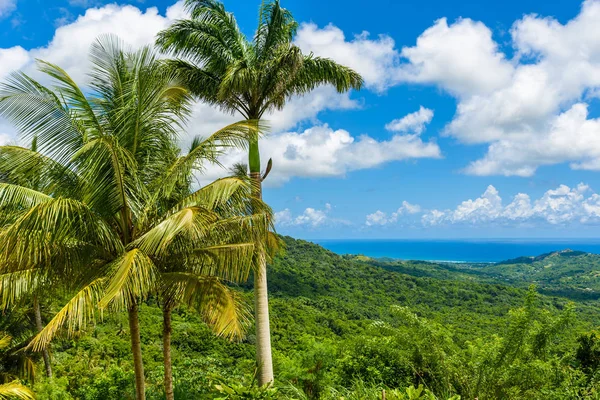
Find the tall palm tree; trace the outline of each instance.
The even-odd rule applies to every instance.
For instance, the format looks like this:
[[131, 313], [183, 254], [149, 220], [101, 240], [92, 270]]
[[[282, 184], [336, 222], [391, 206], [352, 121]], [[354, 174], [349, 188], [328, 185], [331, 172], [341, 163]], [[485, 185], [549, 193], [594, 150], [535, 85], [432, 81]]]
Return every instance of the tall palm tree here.
[[[362, 79], [356, 72], [329, 59], [303, 53], [292, 41], [298, 25], [288, 10], [281, 7], [278, 0], [264, 1], [260, 8], [259, 24], [252, 42], [241, 32], [233, 15], [225, 10], [224, 6], [216, 0], [185, 0], [192, 19], [179, 20], [158, 35], [157, 44], [161, 49], [180, 58], [169, 63], [179, 74], [197, 98], [231, 113], [238, 113], [248, 120], [258, 121], [271, 111], [282, 109], [292, 96], [302, 95], [322, 84], [331, 84], [340, 92], [361, 88]], [[254, 273], [255, 312], [257, 347], [256, 352], [259, 384], [264, 385], [273, 381], [266, 266], [264, 243], [257, 243], [256, 262]], [[248, 161], [250, 176], [256, 185], [254, 195], [259, 199], [262, 195], [261, 185], [266, 174], [262, 176], [258, 139], [250, 139]], [[267, 173], [271, 165], [269, 161]]]
[[[42, 162], [46, 164], [43, 175], [47, 188], [38, 190], [23, 185], [6, 183], [0, 184], [0, 209], [6, 210], [4, 227], [0, 232], [0, 272], [21, 274], [20, 293], [34, 289], [40, 280], [61, 281], [66, 290], [75, 294], [32, 341], [30, 347], [35, 351], [44, 348], [65, 324], [69, 333], [82, 327], [92, 318], [97, 307], [128, 311], [137, 400], [146, 399], [138, 314], [140, 302], [160, 285], [160, 272], [156, 262], [177, 249], [182, 253], [195, 251], [194, 244], [208, 236], [227, 237], [233, 229], [265, 231], [269, 220], [265, 214], [222, 218], [217, 211], [235, 201], [240, 185], [220, 185], [206, 198], [193, 191], [167, 209], [159, 207], [163, 198], [169, 198], [181, 175], [201, 160], [216, 161], [223, 148], [247, 143], [248, 135], [256, 133], [256, 124], [249, 122], [233, 124], [215, 133], [195, 149], [193, 157], [173, 162], [174, 143], [188, 113], [189, 95], [172, 73], [163, 68], [149, 47], [130, 53], [115, 37], [100, 38], [91, 48], [91, 57], [94, 67], [90, 75], [91, 94], [87, 95], [61, 67], [39, 61], [39, 69], [55, 82], [51, 90], [23, 73], [15, 73], [0, 91], [0, 115], [13, 122], [25, 141], [37, 137], [39, 153], [20, 147], [0, 147], [6, 170], [25, 169]], [[239, 265], [233, 257], [228, 265], [234, 276]], [[245, 208], [264, 209], [259, 201], [251, 201]]]

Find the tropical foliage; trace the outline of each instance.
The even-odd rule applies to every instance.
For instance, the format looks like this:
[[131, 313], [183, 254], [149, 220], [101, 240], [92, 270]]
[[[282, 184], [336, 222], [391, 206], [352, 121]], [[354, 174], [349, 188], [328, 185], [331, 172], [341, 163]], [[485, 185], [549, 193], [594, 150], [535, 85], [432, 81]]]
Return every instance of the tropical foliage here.
[[[99, 38], [91, 47], [89, 81], [82, 87], [58, 66], [39, 60], [40, 82], [19, 71], [0, 87], [0, 114], [20, 131], [19, 145], [0, 146], [0, 300], [2, 307], [0, 346], [0, 399], [34, 399], [33, 387], [38, 399], [58, 400], [143, 399], [324, 399], [452, 400], [467, 399], [600, 399], [600, 335], [598, 328], [598, 255], [564, 251], [488, 265], [373, 260], [363, 256], [339, 256], [311, 243], [274, 235], [271, 211], [262, 201], [262, 183], [273, 165], [262, 172], [258, 144], [268, 114], [322, 84], [331, 84], [340, 92], [360, 88], [363, 79], [352, 70], [327, 59], [303, 53], [293, 42], [298, 23], [276, 0], [261, 3], [259, 25], [252, 40], [242, 34], [233, 15], [215, 0], [186, 0], [190, 18], [176, 22], [157, 37], [158, 48], [176, 59], [163, 60], [149, 46], [133, 51], [112, 35]], [[195, 137], [183, 152], [181, 136], [195, 98], [243, 118], [205, 138]], [[234, 166], [232, 175], [201, 186], [195, 181], [208, 163], [219, 164], [220, 158], [231, 147], [249, 149], [248, 165]], [[254, 321], [247, 305], [254, 297]], [[267, 296], [268, 262], [271, 303]]]
[[39, 61], [39, 70], [55, 83], [50, 89], [22, 73], [15, 73], [0, 91], [0, 114], [14, 123], [22, 134], [22, 140], [32, 142], [32, 148], [5, 146], [0, 149], [0, 166], [4, 182], [0, 184], [0, 200], [4, 226], [0, 234], [0, 264], [2, 268], [2, 297], [6, 307], [14, 305], [23, 297], [49, 286], [71, 297], [27, 347], [35, 351], [44, 350], [64, 326], [70, 335], [96, 319], [96, 310], [127, 311], [134, 364], [137, 398], [145, 398], [138, 315], [139, 303], [153, 293], [160, 293], [166, 312], [181, 302], [197, 307], [206, 321], [218, 333], [232, 337], [241, 336], [245, 312], [236, 297], [221, 280], [241, 281], [249, 274], [255, 244], [269, 229], [269, 209], [251, 196], [252, 186], [248, 180], [228, 177], [193, 191], [190, 185], [192, 174], [206, 162], [216, 162], [219, 155], [228, 147], [246, 145], [249, 136], [258, 134], [255, 123], [243, 122], [226, 127], [207, 138], [194, 140], [188, 153], [181, 156], [177, 145], [178, 133], [189, 111], [189, 94], [172, 72], [165, 68], [148, 47], [135, 52], [126, 50], [117, 38], [108, 36], [98, 40], [91, 48], [92, 70], [89, 83], [92, 93], [87, 95], [60, 67]]
[[[275, 370], [278, 377], [275, 387], [267, 390], [257, 387], [254, 366], [254, 335], [248, 334], [242, 342], [232, 342], [214, 336], [196, 312], [183, 306], [173, 311], [173, 362], [174, 394], [176, 399], [196, 398], [347, 399], [380, 399], [385, 388], [387, 399], [448, 399], [458, 395], [462, 398], [551, 399], [595, 399], [599, 384], [600, 336], [593, 330], [598, 324], [597, 303], [546, 296], [527, 289], [464, 279], [458, 273], [455, 279], [417, 276], [387, 270], [369, 263], [339, 256], [308, 242], [285, 238], [286, 252], [270, 264]], [[91, 327], [76, 341], [60, 337], [53, 345], [55, 376], [52, 386], [43, 377], [36, 387], [39, 399], [53, 398], [49, 393], [62, 391], [66, 399], [129, 398], [134, 392], [128, 344], [126, 315], [106, 315], [102, 324]], [[149, 399], [163, 399], [163, 374], [161, 328], [162, 312], [157, 296], [152, 296], [140, 305], [141, 336]], [[253, 286], [251, 282], [241, 285], [244, 299], [251, 299]]]

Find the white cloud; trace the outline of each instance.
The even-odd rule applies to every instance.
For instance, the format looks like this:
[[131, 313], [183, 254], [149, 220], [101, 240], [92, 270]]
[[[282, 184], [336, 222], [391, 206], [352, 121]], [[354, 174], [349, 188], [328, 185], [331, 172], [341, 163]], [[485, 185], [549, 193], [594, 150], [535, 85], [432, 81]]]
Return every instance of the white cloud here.
[[465, 18], [449, 23], [446, 18], [441, 18], [419, 36], [414, 45], [397, 50], [393, 39], [384, 35], [372, 38], [366, 31], [348, 39], [340, 29], [332, 25], [320, 28], [314, 24], [302, 24], [296, 41], [303, 50], [327, 57], [352, 67], [363, 75], [368, 88], [379, 92], [401, 83], [433, 84], [452, 94], [458, 102], [455, 116], [443, 132], [465, 144], [487, 144], [488, 150], [484, 157], [467, 165], [464, 172], [476, 175], [532, 176], [540, 166], [567, 163], [574, 169], [600, 170], [600, 119], [588, 116], [588, 103], [599, 96], [600, 90], [600, 0], [585, 0], [577, 17], [563, 24], [551, 17], [528, 15], [516, 21], [510, 31], [510, 43], [515, 51], [510, 59], [495, 40], [491, 30], [481, 22]]
[[[261, 139], [260, 146], [263, 159], [273, 158], [273, 169], [265, 183], [269, 185], [278, 185], [294, 177], [338, 177], [352, 171], [377, 167], [389, 162], [411, 159], [440, 157], [440, 150], [435, 142], [425, 142], [416, 134], [397, 134], [386, 140], [377, 140], [367, 135], [355, 137], [345, 130], [341, 129], [335, 130], [325, 124], [311, 127], [301, 132], [287, 132], [269, 135]], [[233, 151], [222, 160], [223, 165], [231, 165], [237, 162], [244, 162], [247, 153], [241, 151]], [[222, 170], [210, 169], [206, 178], [210, 179], [223, 174]]]
[[368, 226], [381, 225], [386, 225], [389, 221], [388, 217], [386, 213], [380, 210], [377, 210], [377, 211], [373, 213], [366, 216], [366, 223], [364, 223]]
[[502, 212], [502, 200], [500, 197], [496, 188], [490, 185], [482, 195], [482, 196], [474, 200], [469, 199], [463, 202], [454, 210], [450, 216], [451, 222], [467, 222], [478, 223], [497, 219]]
[[423, 225], [456, 224], [482, 225], [491, 223], [500, 224], [506, 224], [528, 222], [543, 222], [554, 225], [577, 222], [584, 223], [600, 223], [600, 195], [592, 193], [586, 198], [586, 194], [592, 190], [586, 185], [582, 183], [573, 188], [563, 185], [555, 189], [546, 191], [541, 197], [533, 202], [528, 194], [520, 193], [516, 194], [511, 202], [505, 206], [496, 188], [490, 185], [480, 197], [474, 200], [470, 199], [462, 202], [455, 209], [442, 211], [438, 210], [429, 211], [422, 216]]
[[402, 49], [402, 56], [408, 63], [402, 65], [402, 79], [408, 82], [434, 84], [454, 95], [458, 101], [456, 115], [444, 132], [466, 144], [489, 144], [486, 156], [467, 165], [466, 172], [477, 175], [507, 175], [530, 176], [541, 166], [568, 162], [573, 169], [600, 170], [600, 119], [589, 118], [585, 99], [590, 100], [596, 96], [600, 87], [600, 0], [586, 0], [578, 16], [564, 24], [552, 19], [530, 14], [515, 22], [510, 32], [515, 55], [510, 61], [493, 39], [491, 31], [482, 23], [463, 18], [448, 26], [447, 19], [441, 19], [419, 36], [415, 46]]
[[88, 9], [72, 23], [60, 27], [56, 29], [54, 36], [47, 46], [31, 50], [30, 54], [32, 58], [38, 58], [55, 63], [63, 68], [78, 82], [85, 82], [89, 64], [88, 56], [90, 46], [99, 35], [110, 33], [118, 36], [134, 48], [154, 43], [156, 33], [167, 27], [174, 16], [179, 15], [181, 4], [177, 3], [167, 10], [166, 16], [160, 15], [156, 7], [151, 7], [143, 11], [134, 6], [111, 4], [101, 7]]
[[420, 106], [420, 110], [409, 114], [399, 119], [396, 119], [385, 125], [385, 127], [388, 131], [399, 132], [412, 132], [417, 134], [421, 134], [425, 130], [425, 126], [430, 123], [434, 115], [433, 110]]
[[416, 46], [403, 48], [401, 53], [402, 57], [408, 60], [409, 64], [403, 64], [400, 74], [403, 80], [411, 82], [440, 84], [450, 91], [461, 96], [488, 93], [504, 86], [509, 82], [513, 71], [512, 66], [498, 50], [498, 45], [492, 40], [492, 33], [484, 24], [467, 19], [461, 19], [451, 26], [448, 25], [446, 18], [441, 18], [417, 38]]
[[411, 215], [416, 214], [421, 212], [421, 207], [416, 204], [412, 204], [406, 201], [403, 201], [401, 206], [394, 212], [389, 215], [383, 211], [379, 210], [374, 213], [367, 215], [365, 224], [368, 226], [382, 225], [381, 226], [389, 224], [396, 223], [402, 215]]
[[25, 49], [20, 46], [16, 46], [10, 48], [0, 49], [0, 79], [5, 77], [12, 71], [20, 69], [26, 65], [30, 61], [30, 57], [28, 53]]
[[305, 52], [312, 52], [316, 55], [333, 59], [352, 68], [362, 75], [367, 87], [377, 91], [383, 91], [400, 81], [397, 75], [400, 62], [399, 52], [395, 48], [395, 42], [390, 36], [380, 35], [375, 39], [371, 39], [366, 31], [354, 36], [351, 40], [347, 41], [343, 31], [332, 24], [320, 29], [315, 23], [302, 23], [299, 29], [294, 42]]
[[0, 18], [2, 18], [6, 17], [12, 13], [16, 8], [16, 5], [17, 1], [15, 0], [0, 0]]
[[340, 221], [331, 219], [328, 215], [332, 208], [331, 204], [326, 203], [323, 209], [306, 208], [301, 215], [293, 216], [289, 208], [275, 213], [275, 221], [278, 226], [307, 226], [311, 228], [315, 228], [328, 223], [335, 222], [342, 222]]

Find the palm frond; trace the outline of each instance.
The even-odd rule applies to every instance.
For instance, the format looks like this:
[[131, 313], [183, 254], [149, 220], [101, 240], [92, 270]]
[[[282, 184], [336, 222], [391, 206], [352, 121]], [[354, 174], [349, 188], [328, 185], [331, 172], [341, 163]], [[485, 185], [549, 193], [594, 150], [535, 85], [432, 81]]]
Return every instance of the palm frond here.
[[78, 201], [71, 199], [58, 198], [46, 201], [31, 208], [13, 223], [0, 233], [0, 259], [10, 263], [7, 267], [16, 266], [35, 266], [44, 267], [48, 265], [54, 255], [53, 250], [57, 247], [61, 247], [66, 253], [71, 247], [75, 252], [76, 248], [72, 246], [77, 241], [83, 241], [91, 245], [101, 248], [107, 253], [119, 253], [123, 247], [118, 237], [112, 229], [105, 221], [86, 205]]
[[4, 310], [14, 305], [25, 296], [30, 294], [37, 288], [40, 283], [41, 279], [37, 270], [33, 269], [26, 269], [26, 270], [4, 273], [0, 275], [0, 300], [1, 298], [0, 308]]
[[273, 0], [269, 1], [263, 1], [260, 8], [259, 15], [259, 26], [254, 39], [254, 44], [257, 49], [256, 52], [259, 60], [263, 61], [272, 55], [274, 49], [283, 44], [290, 43], [295, 35], [298, 25], [289, 11], [281, 7], [279, 0]]
[[189, 264], [189, 268], [195, 273], [199, 275], [214, 276], [230, 282], [243, 282], [247, 280], [252, 267], [252, 263], [255, 247], [255, 242], [247, 242], [245, 243], [231, 243], [204, 247], [195, 249], [191, 252]]
[[9, 335], [4, 335], [0, 337], [0, 350], [6, 349], [10, 345], [12, 341], [12, 337]]
[[3, 180], [7, 183], [18, 184], [44, 193], [49, 195], [60, 196], [60, 195], [77, 197], [77, 188], [79, 179], [76, 173], [67, 166], [62, 165], [53, 159], [34, 150], [16, 146], [0, 146], [0, 173], [4, 176]]
[[37, 138], [37, 147], [38, 151], [50, 156], [59, 163], [64, 165], [71, 159], [72, 155], [85, 139], [85, 133], [81, 129], [80, 125], [73, 120], [71, 111], [61, 101], [57, 95], [23, 73], [13, 73], [6, 82], [0, 86], [0, 115], [13, 123], [25, 140], [33, 141], [33, 137]]
[[78, 126], [84, 129], [85, 135], [84, 142], [95, 137], [105, 135], [104, 128], [95, 112], [93, 105], [85, 95], [82, 90], [69, 75], [65, 70], [54, 64], [42, 60], [38, 60], [38, 69], [42, 72], [53, 78], [57, 90], [64, 102], [67, 110], [77, 119]]
[[0, 400], [13, 400], [17, 399], [22, 400], [35, 400], [35, 396], [33, 392], [28, 388], [17, 381], [12, 382], [0, 385]]
[[94, 320], [95, 310], [102, 294], [102, 290], [105, 282], [105, 278], [97, 278], [77, 292], [67, 303], [51, 320], [32, 340], [28, 346], [28, 348], [36, 352], [40, 351], [48, 345], [59, 330], [66, 324], [68, 334], [72, 334]]
[[201, 314], [204, 320], [216, 334], [232, 339], [240, 339], [244, 334], [247, 327], [250, 313], [247, 307], [236, 293], [221, 282], [219, 278], [188, 273], [168, 273], [162, 275], [165, 287], [164, 296], [170, 301], [176, 303], [184, 303], [197, 309]]
[[208, 235], [211, 229], [214, 229], [214, 225], [218, 220], [218, 215], [209, 210], [198, 207], [187, 207], [169, 216], [157, 225], [134, 241], [131, 245], [140, 249], [147, 254], [156, 257], [164, 256], [167, 248], [177, 235], [182, 235], [191, 243]]
[[4, 183], [0, 183], [0, 208], [7, 207], [14, 207], [23, 209], [27, 209], [53, 199], [51, 197], [38, 191], [25, 187], [17, 185]]
[[108, 277], [105, 291], [103, 296], [99, 303], [100, 308], [104, 309], [110, 305], [120, 310], [128, 309], [131, 305], [136, 303], [138, 299], [143, 298], [149, 294], [154, 288], [158, 280], [158, 272], [152, 260], [139, 249], [135, 248], [123, 254], [109, 266], [111, 270]]

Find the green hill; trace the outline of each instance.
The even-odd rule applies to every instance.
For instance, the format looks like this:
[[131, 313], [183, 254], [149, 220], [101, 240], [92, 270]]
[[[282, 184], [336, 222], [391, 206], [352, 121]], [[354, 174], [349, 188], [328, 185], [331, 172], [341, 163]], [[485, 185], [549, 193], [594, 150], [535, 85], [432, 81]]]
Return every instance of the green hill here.
[[[597, 256], [581, 255], [574, 257], [549, 256], [530, 264], [504, 264], [485, 267], [452, 265], [420, 262], [381, 262], [367, 258], [342, 257], [312, 243], [285, 237], [286, 252], [270, 266], [269, 276], [274, 357], [279, 391], [271, 397], [251, 397], [244, 388], [252, 385], [254, 340], [252, 329], [242, 343], [231, 343], [213, 336], [194, 313], [182, 308], [174, 314], [173, 355], [175, 383], [178, 399], [216, 399], [215, 384], [221, 383], [247, 394], [220, 398], [345, 399], [379, 399], [382, 386], [403, 392], [405, 387], [424, 383], [445, 400], [456, 392], [470, 398], [566, 398], [562, 386], [566, 379], [580, 379], [578, 385], [586, 386], [584, 373], [573, 367], [577, 365], [577, 337], [599, 323], [595, 301], [579, 301], [574, 311], [565, 297], [540, 295], [535, 300], [525, 288], [499, 283], [507, 276], [515, 276], [515, 282], [525, 275], [525, 267], [537, 272], [541, 264], [563, 259], [572, 270], [581, 271], [574, 266], [588, 260], [598, 262]], [[129, 399], [134, 395], [126, 315], [106, 315], [103, 321], [77, 339], [60, 339], [52, 347], [55, 376], [53, 382], [43, 381], [37, 385], [39, 399], [69, 400]], [[149, 399], [162, 399], [161, 312], [151, 298], [141, 309], [142, 340]], [[241, 287], [250, 303], [252, 282]], [[479, 376], [481, 388], [471, 380]], [[520, 377], [526, 367], [528, 371], [527, 379]], [[558, 393], [556, 397], [544, 397], [549, 393]], [[51, 302], [46, 308], [57, 308]]]
[[419, 261], [392, 261], [370, 260], [369, 263], [378, 267], [415, 276], [426, 276], [441, 279], [461, 280], [494, 283], [522, 288], [535, 284], [541, 293], [580, 301], [585, 300], [596, 300], [600, 298], [600, 255], [566, 249], [533, 257], [521, 257], [492, 264], [470, 263], [435, 263]]

